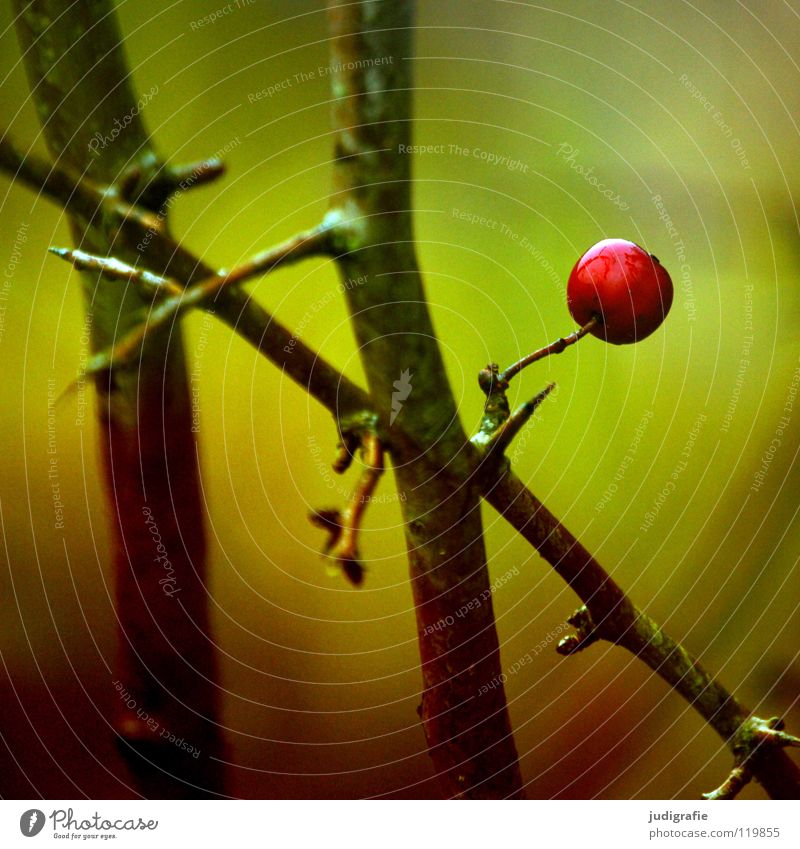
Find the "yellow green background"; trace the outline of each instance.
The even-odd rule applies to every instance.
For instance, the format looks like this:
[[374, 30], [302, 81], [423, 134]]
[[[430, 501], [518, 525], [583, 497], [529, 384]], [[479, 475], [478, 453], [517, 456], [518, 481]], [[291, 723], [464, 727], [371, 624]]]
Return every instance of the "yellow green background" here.
[[[431, 308], [465, 426], [474, 430], [483, 405], [475, 374], [488, 360], [506, 364], [573, 328], [563, 297], [567, 274], [582, 251], [603, 237], [631, 238], [658, 256], [676, 282], [675, 304], [664, 327], [638, 346], [611, 347], [593, 338], [526, 371], [512, 386], [516, 401], [533, 395], [552, 379], [558, 384], [515, 453], [515, 469], [635, 598], [760, 715], [786, 714], [790, 730], [798, 731], [798, 443], [800, 406], [784, 411], [798, 367], [798, 125], [800, 101], [797, 3], [519, 2], [421, 2], [417, 46], [416, 72], [415, 142], [487, 151], [522, 163], [516, 170], [445, 152], [414, 156], [416, 230]], [[329, 415], [224, 326], [195, 313], [185, 320], [188, 364], [199, 366], [203, 489], [208, 511], [214, 627], [220, 653], [232, 796], [437, 796], [417, 714], [421, 678], [399, 510], [388, 474], [367, 516], [362, 546], [369, 575], [359, 591], [326, 572], [309, 509], [344, 505], [356, 473], [336, 478], [329, 469], [337, 440]], [[11, 276], [0, 340], [0, 458], [3, 699], [10, 708], [2, 734], [9, 749], [27, 720], [66, 706], [85, 685], [98, 709], [71, 721], [108, 769], [115, 763], [102, 716], [117, 695], [108, 680], [115, 633], [109, 590], [107, 514], [99, 483], [93, 399], [80, 426], [74, 396], [58, 403], [56, 438], [66, 529], [56, 530], [47, 473], [47, 380], [65, 389], [81, 361], [83, 308], [77, 276], [45, 250], [70, 241], [62, 211], [3, 177], [0, 264], [6, 272], [17, 242], [21, 257]], [[176, 201], [171, 226], [203, 259], [226, 267], [320, 219], [327, 206], [331, 161], [326, 22], [321, 2], [252, 2], [201, 28], [191, 23], [225, 6], [220, 2], [129, 2], [118, 6], [138, 90], [159, 89], [142, 113], [161, 151], [178, 162], [198, 159], [229, 146], [227, 178]], [[528, 792], [535, 797], [695, 797], [720, 783], [731, 761], [721, 740], [647, 668], [619, 649], [600, 644], [569, 661], [543, 650], [508, 680], [507, 693]], [[492, 579], [521, 567], [493, 596], [506, 669], [561, 627], [577, 599], [492, 509], [485, 510]], [[364, 381], [334, 270], [329, 262], [310, 261], [251, 284], [254, 296], [352, 378]], [[14, 138], [43, 151], [7, 4], [2, 4], [0, 66], [4, 122]], [[34, 788], [70, 786], [45, 757], [24, 767]], [[558, 153], [560, 144], [576, 149], [575, 160], [628, 205], [610, 202]], [[99, 764], [73, 777], [79, 792], [102, 797], [103, 771]], [[761, 488], [750, 489], [784, 414], [790, 416]], [[596, 509], [650, 413], [647, 426], [612, 499]], [[50, 745], [70, 773], [69, 758], [87, 755], [67, 734]], [[669, 480], [676, 484], [647, 532], [639, 527]], [[8, 752], [2, 751], [15, 782], [3, 795], [32, 795]], [[672, 478], [701, 415], [706, 417], [677, 481]], [[496, 229], [456, 219], [454, 208], [498, 222]], [[288, 79], [290, 86], [252, 103], [247, 96]], [[653, 196], [660, 196], [678, 236], [661, 221]]]

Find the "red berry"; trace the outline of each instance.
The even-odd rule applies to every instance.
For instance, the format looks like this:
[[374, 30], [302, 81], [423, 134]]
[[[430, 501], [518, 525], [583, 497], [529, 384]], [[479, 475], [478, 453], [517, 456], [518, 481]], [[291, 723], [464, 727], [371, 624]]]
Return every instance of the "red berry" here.
[[670, 310], [673, 298], [673, 285], [668, 273], [656, 258], [634, 243], [620, 239], [606, 239], [595, 244], [577, 262], [570, 275], [567, 288], [567, 300], [570, 313], [576, 322], [582, 326], [595, 317], [599, 322], [589, 331], [595, 336], [614, 344], [632, 343], [645, 338], [659, 327]]

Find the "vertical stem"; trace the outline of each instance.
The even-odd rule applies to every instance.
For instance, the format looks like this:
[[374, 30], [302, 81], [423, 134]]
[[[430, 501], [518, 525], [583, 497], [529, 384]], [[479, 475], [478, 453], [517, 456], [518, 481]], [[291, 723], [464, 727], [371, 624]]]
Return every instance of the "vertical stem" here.
[[[220, 791], [219, 740], [216, 722], [216, 668], [209, 632], [203, 517], [183, 346], [178, 327], [149, 335], [138, 373], [115, 373], [98, 390], [100, 444], [108, 505], [113, 524], [113, 565], [121, 633], [116, 682], [108, 682], [121, 749], [145, 796], [197, 796]], [[161, 166], [142, 122], [126, 62], [111, 0], [76, 2], [69, 0], [14, 0], [18, 29], [31, 90], [52, 157], [101, 184], [118, 185], [126, 169], [137, 166], [147, 181]], [[137, 322], [137, 313], [145, 304], [133, 289], [103, 280], [96, 274], [82, 274], [88, 313], [92, 316], [92, 346], [102, 350]], [[134, 264], [139, 254], [123, 232], [105, 226], [101, 210], [90, 219], [73, 215], [71, 223], [75, 244], [92, 253], [115, 256]], [[186, 751], [189, 746], [201, 750], [197, 759]], [[109, 138], [114, 138], [101, 147], [96, 136]]]
[[430, 317], [415, 255], [411, 215], [411, 164], [405, 147], [410, 141], [414, 2], [353, 2], [341, 5], [329, 3], [332, 43], [335, 149], [334, 183], [330, 219], [336, 222], [343, 278], [363, 281], [347, 288], [348, 305], [370, 392], [389, 443], [403, 510], [422, 665], [423, 689], [421, 715], [431, 757], [448, 795], [471, 798], [507, 797], [521, 794], [521, 778], [502, 685], [500, 660], [482, 531], [479, 494], [469, 483], [455, 489], [443, 474], [436, 474], [428, 452], [434, 445], [440, 458], [462, 462], [469, 446], [461, 426]]

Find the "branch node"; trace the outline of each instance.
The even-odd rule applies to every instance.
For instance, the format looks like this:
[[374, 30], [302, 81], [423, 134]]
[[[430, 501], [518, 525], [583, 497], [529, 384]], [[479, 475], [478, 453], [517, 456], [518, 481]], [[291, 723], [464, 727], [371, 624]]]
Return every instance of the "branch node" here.
[[486, 396], [486, 402], [480, 427], [478, 432], [472, 441], [477, 445], [485, 448], [492, 437], [509, 417], [510, 409], [506, 393], [508, 386], [507, 382], [500, 377], [498, 364], [491, 363], [479, 372], [478, 379], [479, 386]]
[[568, 656], [583, 650], [600, 639], [596, 626], [588, 609], [583, 605], [568, 618], [567, 622], [575, 628], [575, 633], [566, 636], [557, 644], [556, 651], [563, 656]]
[[340, 440], [337, 446], [337, 453], [332, 466], [334, 473], [343, 474], [351, 465], [356, 453], [366, 436], [377, 433], [378, 416], [372, 411], [368, 410], [362, 410], [339, 420], [338, 424]]
[[703, 797], [710, 800], [722, 800], [733, 799], [753, 777], [753, 763], [771, 749], [800, 746], [800, 739], [784, 732], [785, 723], [781, 717], [772, 717], [766, 720], [752, 715], [742, 723], [733, 736], [731, 746], [734, 756], [734, 766], [723, 784]]
[[499, 371], [499, 367], [497, 363], [491, 363], [479, 372], [478, 378], [478, 382], [481, 389], [488, 398], [494, 394], [504, 393], [508, 387], [507, 381], [502, 378]]

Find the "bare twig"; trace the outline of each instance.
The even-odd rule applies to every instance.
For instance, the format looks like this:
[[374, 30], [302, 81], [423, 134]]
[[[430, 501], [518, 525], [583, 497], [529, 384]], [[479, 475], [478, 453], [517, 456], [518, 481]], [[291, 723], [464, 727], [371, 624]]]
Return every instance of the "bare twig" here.
[[[88, 225], [98, 217], [115, 224], [119, 231], [109, 240], [115, 244], [147, 245], [146, 261], [151, 268], [159, 267], [159, 275], [188, 284], [219, 277], [216, 273], [168, 235], [163, 225], [163, 218], [131, 206], [121, 200], [119, 190], [101, 187], [72, 171], [60, 162], [52, 165], [34, 156], [22, 157], [4, 136], [0, 145], [0, 166], [12, 177], [18, 176], [33, 188], [43, 192]], [[239, 289], [225, 287], [218, 292], [214, 302], [214, 314], [333, 413], [336, 417], [371, 408], [371, 404], [365, 392], [343, 375], [256, 302]], [[325, 225], [335, 228], [336, 216], [327, 216]], [[28, 163], [20, 172], [20, 162]]]
[[184, 291], [183, 287], [174, 281], [152, 273], [143, 268], [137, 268], [112, 257], [103, 257], [91, 254], [81, 250], [56, 247], [51, 247], [49, 252], [71, 263], [77, 270], [95, 272], [108, 280], [119, 281], [135, 284], [144, 292], [149, 295], [162, 295], [171, 294], [181, 296]]
[[500, 384], [506, 384], [523, 369], [531, 364], [551, 355], [559, 354], [588, 334], [597, 323], [597, 318], [592, 318], [589, 322], [566, 337], [562, 337], [550, 344], [528, 355], [509, 367], [498, 376]]
[[10, 176], [54, 201], [88, 225], [96, 221], [101, 214], [119, 223], [133, 223], [145, 231], [158, 228], [160, 224], [158, 217], [145, 209], [131, 205], [121, 198], [119, 190], [113, 183], [101, 186], [62, 161], [52, 163], [30, 152], [24, 155], [7, 135], [7, 131], [0, 127], [0, 168]]
[[366, 432], [361, 438], [361, 450], [364, 466], [349, 504], [342, 515], [338, 510], [329, 509], [316, 511], [309, 516], [313, 523], [328, 531], [329, 537], [324, 550], [325, 554], [337, 562], [350, 582], [357, 586], [363, 584], [364, 570], [359, 552], [358, 540], [362, 519], [377, 484], [384, 471], [383, 447], [379, 438], [374, 432]]
[[174, 282], [146, 271], [137, 270], [112, 259], [102, 259], [94, 257], [87, 261], [85, 254], [76, 261], [75, 254], [56, 250], [55, 253], [85, 267], [91, 266], [107, 276], [136, 281], [157, 289], [168, 290], [172, 294], [149, 312], [146, 320], [134, 328], [111, 348], [94, 355], [87, 367], [87, 375], [100, 373], [109, 369], [127, 366], [135, 362], [141, 351], [147, 336], [172, 323], [193, 307], [209, 307], [222, 290], [238, 285], [260, 274], [266, 274], [282, 266], [307, 257], [326, 254], [330, 248], [330, 229], [323, 225], [297, 235], [274, 247], [264, 251], [229, 271], [221, 271], [185, 289]]

